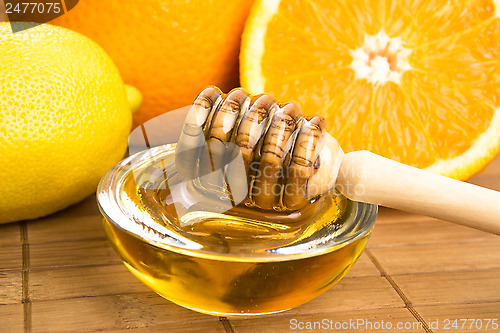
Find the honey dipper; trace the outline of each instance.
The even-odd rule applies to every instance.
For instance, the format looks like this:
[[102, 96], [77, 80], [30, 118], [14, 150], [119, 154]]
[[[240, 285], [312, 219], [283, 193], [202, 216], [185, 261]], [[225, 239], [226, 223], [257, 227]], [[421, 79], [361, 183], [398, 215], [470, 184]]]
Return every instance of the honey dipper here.
[[[208, 187], [229, 185], [234, 200], [240, 202], [243, 197], [250, 198], [260, 209], [272, 209], [280, 206], [285, 209], [298, 209], [315, 197], [335, 188], [348, 198], [352, 200], [365, 202], [441, 219], [500, 235], [500, 192], [495, 191], [427, 172], [377, 155], [367, 151], [358, 151], [345, 154], [336, 141], [325, 129], [325, 120], [319, 116], [304, 118], [297, 102], [278, 104], [269, 93], [252, 96], [240, 87], [224, 95], [217, 87], [209, 87], [202, 91], [189, 110], [176, 148], [175, 167], [183, 176], [193, 179], [206, 175], [200, 185]], [[237, 155], [241, 157], [242, 163], [228, 164]], [[213, 170], [224, 170], [217, 174]]]

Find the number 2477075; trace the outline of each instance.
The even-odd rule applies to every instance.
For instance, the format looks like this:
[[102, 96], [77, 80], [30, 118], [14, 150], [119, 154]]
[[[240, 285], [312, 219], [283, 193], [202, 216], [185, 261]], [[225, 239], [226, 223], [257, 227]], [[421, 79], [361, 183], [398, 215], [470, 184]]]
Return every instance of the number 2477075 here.
[[49, 2], [45, 3], [29, 2], [23, 2], [15, 4], [6, 1], [5, 5], [7, 14], [21, 13], [26, 14], [36, 14], [61, 13], [62, 9], [61, 7], [61, 3], [53, 2], [55, 3]]

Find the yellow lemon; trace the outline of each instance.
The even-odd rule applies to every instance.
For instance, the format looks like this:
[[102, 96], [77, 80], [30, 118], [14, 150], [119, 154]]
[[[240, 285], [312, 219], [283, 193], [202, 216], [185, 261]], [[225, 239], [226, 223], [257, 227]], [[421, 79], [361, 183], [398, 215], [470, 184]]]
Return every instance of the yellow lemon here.
[[127, 139], [131, 127], [132, 113], [127, 97], [125, 86], [114, 63], [99, 46], [87, 38], [68, 29], [47, 25], [42, 25], [13, 34], [8, 23], [0, 23], [0, 223], [36, 218], [55, 212], [81, 200], [93, 192], [99, 180], [109, 168], [122, 158], [127, 147]]

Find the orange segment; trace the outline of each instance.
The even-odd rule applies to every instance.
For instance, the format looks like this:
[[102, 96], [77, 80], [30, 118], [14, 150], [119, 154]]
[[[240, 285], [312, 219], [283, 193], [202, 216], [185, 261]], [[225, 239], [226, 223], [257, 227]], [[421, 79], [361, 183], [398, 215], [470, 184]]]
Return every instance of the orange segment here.
[[[371, 112], [372, 87], [366, 81], [354, 80], [344, 89], [338, 89], [334, 99], [329, 103], [325, 103], [324, 108], [318, 111], [322, 115], [326, 115], [326, 128], [338, 134], [339, 143], [343, 148], [348, 150], [356, 145], [356, 143], [369, 143], [371, 137], [365, 137], [362, 133], [366, 133], [369, 128], [370, 124], [367, 118]], [[338, 121], [340, 119], [346, 119], [346, 122]], [[357, 130], [350, 130], [355, 126]], [[336, 110], [332, 114], [330, 110]], [[358, 127], [355, 124], [363, 124]]]
[[[294, 42], [299, 40], [307, 44], [312, 44], [321, 49], [329, 49], [332, 44], [337, 44], [342, 43], [350, 47], [352, 41], [352, 37], [355, 31], [345, 31], [340, 24], [332, 26], [330, 21], [332, 17], [321, 8], [318, 8], [318, 3], [307, 1], [296, 1], [298, 0], [280, 4], [279, 10], [285, 15], [275, 15], [269, 23], [269, 29], [280, 31], [280, 33], [269, 38], [269, 42], [273, 41], [273, 38], [281, 39], [285, 38], [289, 42]], [[335, 10], [338, 16], [347, 14], [344, 8], [336, 6]], [[359, 36], [360, 31], [357, 31], [357, 36]], [[293, 34], [290, 34], [291, 30], [293, 30]]]
[[423, 73], [411, 72], [405, 78], [402, 87], [415, 109], [421, 117], [426, 126], [429, 138], [439, 159], [448, 159], [461, 154], [471, 147], [473, 140], [466, 140], [463, 138], [476, 138], [489, 127], [493, 114], [493, 108], [480, 103], [467, 91], [463, 92], [451, 84], [447, 85], [444, 80], [438, 80]]
[[280, 101], [296, 100], [302, 105], [305, 115], [322, 114], [327, 120], [327, 128], [346, 151], [365, 149], [405, 163], [460, 179], [466, 179], [484, 167], [500, 151], [500, 37], [499, 0], [401, 0], [262, 0], [256, 2], [246, 26], [243, 38], [240, 69], [242, 85], [253, 93], [270, 92]]
[[[308, 36], [304, 34], [303, 36], [298, 35], [294, 40], [283, 40], [280, 35], [276, 38], [270, 39], [267, 43], [266, 49], [273, 53], [276, 57], [281, 59], [283, 65], [279, 68], [275, 68], [275, 60], [268, 58], [264, 58], [262, 64], [263, 70], [277, 78], [282, 77], [292, 77], [298, 75], [302, 75], [316, 72], [322, 75], [326, 71], [333, 71], [339, 68], [348, 66], [352, 61], [349, 49], [342, 45], [338, 44], [331, 44], [326, 47], [312, 44]], [[284, 43], [295, 50], [296, 58], [293, 59], [288, 56], [288, 50], [282, 47]], [[283, 24], [280, 29], [294, 35], [294, 30], [292, 26]], [[310, 56], [319, 60], [313, 64], [309, 62]]]
[[[301, 107], [311, 115], [316, 114], [328, 115], [328, 110], [324, 107], [336, 97], [338, 93], [343, 91], [355, 77], [353, 73], [350, 69], [342, 68], [337, 70], [327, 71], [308, 72], [303, 74], [297, 74], [294, 76], [286, 76], [286, 85], [280, 85], [281, 80], [278, 79], [274, 81], [268, 81], [267, 87], [268, 91], [276, 91], [281, 90], [285, 96], [294, 96], [293, 100], [301, 101]], [[308, 90], [304, 90], [303, 86], [307, 84]], [[334, 80], [329, 79], [333, 76]], [[275, 81], [276, 86], [273, 86]]]
[[486, 102], [495, 108], [500, 106], [499, 94], [500, 86], [500, 37], [500, 19], [496, 18], [484, 22], [476, 28], [458, 35], [453, 35], [415, 49], [410, 57], [413, 68], [435, 75], [439, 81], [451, 82], [462, 90], [472, 94], [477, 100]]
[[[283, 21], [287, 21], [295, 26], [297, 30], [309, 35], [312, 43], [317, 44], [342, 43], [350, 47], [356, 45], [356, 41], [362, 39], [362, 33], [355, 21], [351, 19], [348, 8], [341, 2], [314, 1], [292, 0], [284, 2], [278, 3], [280, 16], [275, 14], [269, 24], [268, 30], [281, 31]], [[262, 7], [266, 7], [267, 12], [276, 1], [269, 1]], [[292, 40], [297, 36], [287, 34], [283, 32], [282, 36]], [[350, 22], [341, 25], [339, 19], [343, 17]], [[272, 36], [277, 37], [279, 33]], [[326, 7], [323, 3], [327, 3]]]
[[495, 7], [492, 0], [466, 0], [444, 1], [412, 0], [395, 1], [391, 0], [386, 0], [384, 8], [385, 17], [384, 24], [384, 28], [389, 36], [401, 36], [406, 42], [408, 47], [415, 47], [434, 40], [456, 34], [476, 25], [495, 15]]
[[[376, 93], [374, 97], [372, 121], [373, 125], [371, 131], [375, 142], [370, 150], [378, 154], [386, 156], [391, 156], [398, 161], [420, 167], [432, 163], [436, 156], [434, 149], [425, 125], [425, 119], [422, 119], [422, 114], [416, 112], [410, 100], [405, 95], [400, 86], [393, 83], [376, 86]], [[412, 153], [406, 148], [410, 146], [413, 146]]]

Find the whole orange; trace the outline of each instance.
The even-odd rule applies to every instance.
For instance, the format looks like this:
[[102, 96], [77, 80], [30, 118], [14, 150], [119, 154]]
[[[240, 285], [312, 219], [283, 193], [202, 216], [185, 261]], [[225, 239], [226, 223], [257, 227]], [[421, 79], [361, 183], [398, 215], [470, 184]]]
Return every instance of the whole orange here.
[[157, 0], [140, 1], [136, 0], [80, 0], [77, 6], [66, 14], [50, 23], [69, 28], [83, 34], [97, 42], [111, 57], [119, 69], [122, 77], [126, 83], [135, 86], [142, 92], [144, 99], [141, 109], [134, 114], [134, 126], [138, 125], [149, 119], [173, 109], [190, 104], [198, 93], [207, 85], [217, 85], [226, 90], [238, 85], [238, 57], [241, 34], [253, 0], [215, 0], [193, 1]]

